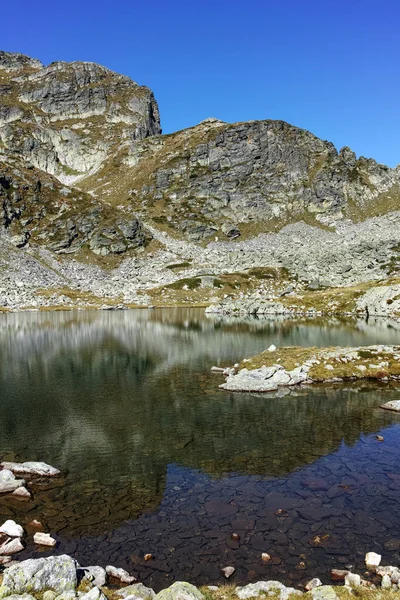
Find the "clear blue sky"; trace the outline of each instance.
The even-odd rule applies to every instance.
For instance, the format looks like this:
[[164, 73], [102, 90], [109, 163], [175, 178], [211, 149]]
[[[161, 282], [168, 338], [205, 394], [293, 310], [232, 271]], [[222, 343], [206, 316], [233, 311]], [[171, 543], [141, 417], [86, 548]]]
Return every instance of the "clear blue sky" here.
[[167, 133], [193, 125], [211, 115], [230, 122], [257, 119], [281, 119], [309, 130], [338, 146], [349, 145], [357, 154], [372, 157], [391, 166], [400, 163], [400, 0], [63, 0], [20, 0], [2, 3], [0, 45], [3, 50], [23, 52], [47, 64], [55, 60], [82, 60], [98, 62], [152, 88], [159, 103], [163, 130]]

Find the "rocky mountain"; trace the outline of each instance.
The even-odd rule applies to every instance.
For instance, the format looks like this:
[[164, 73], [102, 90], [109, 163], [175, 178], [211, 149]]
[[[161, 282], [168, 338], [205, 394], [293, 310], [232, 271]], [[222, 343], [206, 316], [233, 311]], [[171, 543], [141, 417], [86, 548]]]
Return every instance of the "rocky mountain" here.
[[231, 124], [210, 118], [191, 128], [162, 136], [158, 106], [150, 89], [92, 62], [55, 62], [48, 66], [21, 54], [0, 51], [0, 306], [14, 308], [60, 304], [77, 305], [208, 303], [222, 296], [273, 295], [283, 293], [298, 294], [305, 289], [347, 285], [396, 277], [400, 269], [400, 167], [391, 169], [371, 159], [359, 158], [347, 147], [339, 150], [309, 132], [280, 121], [255, 121]]

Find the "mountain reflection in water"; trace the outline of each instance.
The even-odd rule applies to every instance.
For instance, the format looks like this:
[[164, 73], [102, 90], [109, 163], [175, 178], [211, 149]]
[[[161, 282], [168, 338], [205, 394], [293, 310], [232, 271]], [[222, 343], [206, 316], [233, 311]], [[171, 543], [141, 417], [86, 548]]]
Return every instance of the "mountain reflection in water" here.
[[[165, 548], [158, 553], [171, 568], [141, 566], [139, 549], [130, 559], [125, 549], [117, 549], [112, 536], [131, 539], [138, 535], [146, 515], [159, 510], [161, 521], [182, 520], [182, 515], [174, 516], [174, 490], [177, 486], [181, 504], [187, 504], [183, 528], [187, 528], [187, 520], [202, 511], [197, 498], [204, 494], [205, 518], [211, 517], [212, 528], [221, 527], [236, 514], [236, 509], [226, 508], [233, 500], [226, 490], [245, 489], [254, 498], [267, 495], [266, 481], [288, 482], [299, 469], [317, 469], [318, 459], [359, 447], [359, 438], [400, 422], [398, 415], [379, 410], [380, 403], [399, 396], [396, 385], [360, 383], [343, 386], [319, 386], [259, 395], [226, 393], [217, 389], [222, 377], [209, 373], [213, 364], [225, 366], [275, 345], [329, 346], [398, 343], [397, 325], [382, 321], [367, 323], [355, 320], [309, 320], [209, 318], [199, 309], [174, 309], [153, 311], [33, 313], [0, 315], [0, 379], [1, 391], [0, 424], [1, 454], [5, 459], [44, 460], [66, 471], [66, 478], [35, 486], [35, 510], [27, 512], [30, 504], [1, 499], [0, 516], [14, 516], [23, 524], [36, 517], [60, 537], [60, 551], [78, 551], [87, 561], [115, 562], [132, 569], [144, 569], [142, 574], [157, 587], [176, 575], [183, 563], [175, 547], [173, 560]], [[210, 554], [194, 579], [211, 579]], [[245, 566], [248, 555], [239, 547], [240, 578], [249, 579]], [[160, 534], [146, 533], [147, 549]], [[251, 515], [255, 530], [261, 526], [256, 513]], [[210, 537], [212, 547], [220, 549], [222, 541]], [[187, 529], [196, 538], [198, 521]], [[397, 443], [397, 427], [392, 428], [393, 444]], [[93, 539], [88, 552], [87, 535]], [[35, 555], [29, 548], [23, 556]], [[179, 540], [179, 526], [173, 533]], [[274, 539], [258, 545], [270, 545]], [[243, 515], [253, 513], [248, 507]]]

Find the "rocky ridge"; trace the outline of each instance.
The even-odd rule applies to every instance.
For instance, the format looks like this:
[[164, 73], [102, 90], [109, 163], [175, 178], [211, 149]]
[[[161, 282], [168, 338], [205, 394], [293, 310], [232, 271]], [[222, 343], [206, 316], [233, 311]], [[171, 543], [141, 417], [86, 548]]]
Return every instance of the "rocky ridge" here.
[[[335, 286], [347, 286], [377, 280], [380, 284], [400, 273], [400, 171], [354, 155], [347, 147], [338, 152], [331, 143], [322, 141], [310, 133], [277, 120], [230, 124], [211, 118], [194, 127], [173, 134], [161, 135], [158, 107], [151, 90], [97, 64], [55, 62], [45, 68], [39, 61], [17, 53], [0, 52], [0, 200], [2, 208], [0, 250], [0, 305], [9, 310], [58, 306], [73, 307], [108, 307], [187, 304], [210, 304], [227, 297], [222, 310], [229, 313], [226, 304], [244, 302], [252, 313], [254, 302], [277, 300], [281, 294], [301, 297], [302, 292]], [[276, 270], [269, 282], [250, 273], [253, 268]], [[390, 315], [397, 308], [396, 300], [388, 305]]]

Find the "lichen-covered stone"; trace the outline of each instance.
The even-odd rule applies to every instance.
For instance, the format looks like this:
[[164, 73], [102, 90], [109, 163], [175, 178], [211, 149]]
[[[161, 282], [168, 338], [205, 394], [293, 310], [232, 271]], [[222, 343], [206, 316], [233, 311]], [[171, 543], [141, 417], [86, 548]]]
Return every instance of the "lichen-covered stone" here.
[[167, 588], [159, 592], [155, 597], [156, 600], [203, 600], [204, 596], [197, 588], [189, 583], [185, 582], [176, 582], [168, 588]]
[[43, 558], [26, 560], [5, 569], [2, 584], [0, 588], [0, 597], [3, 598], [12, 594], [17, 594], [30, 593], [34, 594], [48, 590], [52, 590], [60, 594], [64, 592], [75, 591], [77, 583], [77, 576], [76, 574], [77, 562], [70, 557], [65, 555]]

